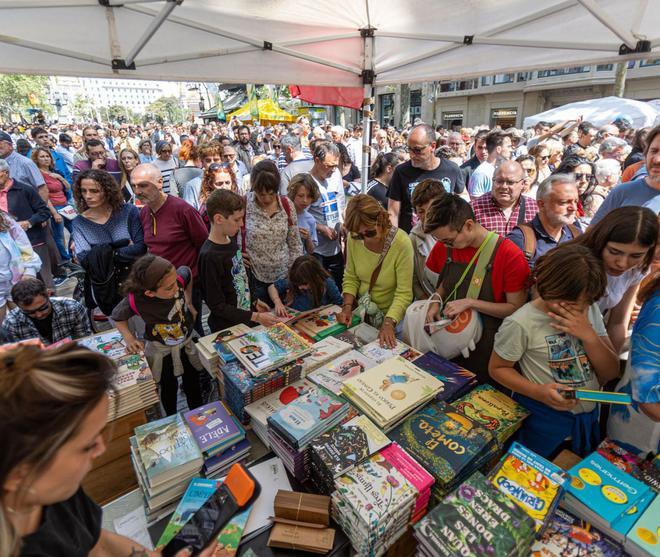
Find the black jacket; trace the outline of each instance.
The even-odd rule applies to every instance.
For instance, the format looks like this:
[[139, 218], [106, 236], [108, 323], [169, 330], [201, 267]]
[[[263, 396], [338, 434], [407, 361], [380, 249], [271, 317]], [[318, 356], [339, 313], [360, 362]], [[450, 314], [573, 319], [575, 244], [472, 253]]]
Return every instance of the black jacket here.
[[33, 246], [45, 243], [47, 238], [46, 234], [46, 230], [42, 223], [47, 222], [51, 217], [51, 213], [47, 205], [41, 197], [37, 189], [30, 185], [14, 180], [12, 185], [7, 194], [8, 204], [8, 213], [17, 221], [27, 221], [32, 225], [26, 232], [28, 238]]

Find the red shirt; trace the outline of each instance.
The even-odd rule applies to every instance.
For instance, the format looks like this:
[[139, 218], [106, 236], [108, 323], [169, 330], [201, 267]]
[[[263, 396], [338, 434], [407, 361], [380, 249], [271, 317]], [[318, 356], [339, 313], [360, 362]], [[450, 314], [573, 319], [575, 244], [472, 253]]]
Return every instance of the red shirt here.
[[[493, 291], [496, 303], [506, 303], [506, 293], [513, 293], [527, 289], [530, 272], [529, 266], [521, 250], [510, 240], [504, 239], [499, 246], [493, 258], [492, 275], [491, 273]], [[426, 266], [435, 273], [441, 273], [447, 258], [447, 247], [438, 241], [431, 251], [426, 262]], [[458, 263], [468, 264], [476, 252], [476, 248], [470, 247], [461, 249], [452, 249], [452, 259]]]
[[55, 207], [67, 205], [68, 201], [65, 193], [63, 184], [56, 178], [47, 173], [41, 172], [49, 193], [49, 199]]
[[519, 201], [513, 209], [508, 219], [506, 218], [502, 209], [496, 205], [491, 192], [489, 192], [473, 200], [471, 204], [477, 221], [485, 228], [495, 232], [501, 236], [506, 236], [519, 224], [521, 207], [521, 203], [524, 203], [525, 212], [523, 222], [529, 222], [535, 217], [538, 212], [538, 206], [535, 200], [529, 197], [521, 196]]
[[140, 218], [144, 231], [144, 239], [150, 253], [164, 258], [171, 262], [175, 267], [187, 266], [193, 271], [193, 279], [197, 279], [197, 262], [199, 251], [208, 236], [208, 232], [200, 215], [191, 205], [179, 198], [168, 195], [165, 202], [155, 214], [146, 204], [140, 211]]

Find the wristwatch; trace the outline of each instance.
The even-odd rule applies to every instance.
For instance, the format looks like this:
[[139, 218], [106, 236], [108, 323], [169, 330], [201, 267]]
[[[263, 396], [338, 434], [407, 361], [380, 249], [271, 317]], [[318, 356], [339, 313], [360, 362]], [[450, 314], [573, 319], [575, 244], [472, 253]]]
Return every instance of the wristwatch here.
[[393, 328], [396, 328], [397, 322], [397, 321], [390, 317], [385, 317], [384, 321], [384, 325], [386, 322], [390, 322], [391, 323]]

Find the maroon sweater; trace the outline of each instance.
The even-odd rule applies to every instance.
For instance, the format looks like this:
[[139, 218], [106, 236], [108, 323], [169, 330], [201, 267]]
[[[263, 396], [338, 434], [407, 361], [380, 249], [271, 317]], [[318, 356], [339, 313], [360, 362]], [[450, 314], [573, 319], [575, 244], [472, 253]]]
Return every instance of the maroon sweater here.
[[168, 195], [165, 202], [155, 214], [146, 204], [140, 211], [140, 218], [144, 231], [144, 237], [149, 253], [165, 258], [177, 268], [181, 266], [187, 266], [192, 270], [193, 279], [197, 279], [197, 262], [199, 251], [208, 236], [208, 231], [198, 211], [182, 199]]

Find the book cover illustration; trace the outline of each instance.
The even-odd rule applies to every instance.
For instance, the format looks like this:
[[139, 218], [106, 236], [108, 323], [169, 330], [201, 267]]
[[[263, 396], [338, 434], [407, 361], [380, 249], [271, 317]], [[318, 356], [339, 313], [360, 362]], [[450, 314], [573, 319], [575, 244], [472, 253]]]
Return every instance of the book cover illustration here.
[[628, 540], [634, 543], [647, 553], [654, 556], [660, 555], [660, 497], [656, 497], [650, 505], [633, 526], [628, 533]]
[[389, 434], [390, 438], [411, 454], [421, 465], [437, 479], [448, 484], [474, 459], [494, 444], [493, 434], [481, 427], [474, 421], [443, 402], [436, 401], [410, 416]]
[[140, 457], [149, 478], [158, 476], [179, 466], [184, 465], [196, 460], [201, 461], [202, 455], [189, 430], [180, 414], [176, 414], [139, 426], [135, 428], [135, 435]]
[[152, 374], [146, 359], [141, 354], [128, 354], [120, 357], [117, 361], [117, 373], [113, 381], [114, 384], [117, 389], [124, 389], [146, 381], [153, 380]]
[[200, 449], [204, 452], [215, 446], [224, 444], [229, 440], [233, 439], [244, 433], [221, 401], [215, 401], [184, 413], [184, 418], [190, 429]]
[[[320, 309], [302, 317], [296, 321], [294, 328], [302, 332], [315, 339], [319, 340], [340, 332], [346, 330], [345, 326], [338, 323], [336, 317], [337, 313], [341, 312], [342, 308], [335, 305], [320, 308]], [[352, 325], [360, 321], [354, 316]]]
[[116, 328], [109, 331], [75, 340], [78, 344], [96, 352], [100, 352], [111, 359], [116, 360], [120, 357], [126, 355], [126, 347], [120, 332]]
[[491, 480], [494, 486], [520, 506], [530, 516], [535, 520], [537, 532], [543, 527], [547, 517], [555, 507], [561, 494], [562, 489], [568, 478], [568, 474], [550, 462], [521, 445], [515, 442], [494, 471]]
[[570, 480], [567, 491], [580, 502], [599, 515], [608, 523], [612, 525], [642, 497], [647, 493], [650, 488], [640, 481], [625, 473], [596, 452], [590, 455], [569, 470]]
[[291, 439], [298, 445], [312, 432], [320, 425], [340, 418], [339, 413], [344, 414], [349, 406], [339, 398], [323, 390], [308, 392], [297, 398], [268, 418], [268, 424], [274, 424], [277, 429]]
[[267, 418], [302, 395], [312, 390], [317, 389], [315, 385], [305, 379], [301, 379], [271, 394], [248, 405], [245, 409], [252, 419], [265, 425]]
[[530, 557], [624, 557], [625, 555], [621, 547], [613, 540], [587, 522], [581, 520], [561, 509], [556, 509], [552, 516], [548, 526], [531, 548]]
[[375, 366], [375, 362], [357, 351], [351, 350], [330, 363], [323, 366], [308, 375], [309, 379], [329, 390], [335, 394], [339, 394], [344, 381], [356, 376]]
[[312, 448], [335, 478], [389, 444], [390, 440], [364, 415], [359, 415], [350, 420], [317, 437], [312, 443]]
[[[194, 514], [222, 484], [222, 480], [214, 480], [202, 478], [193, 478], [156, 545], [159, 549], [171, 541]], [[252, 507], [248, 508], [233, 517], [229, 523], [225, 526], [217, 537], [218, 545], [214, 557], [233, 557], [236, 553]]]
[[367, 344], [367, 342], [361, 339], [353, 330], [347, 330], [332, 336], [337, 339], [352, 345], [354, 349], [358, 350]]
[[306, 372], [310, 371], [352, 350], [352, 345], [333, 337], [328, 337], [313, 344], [311, 348], [311, 352], [304, 358]]
[[455, 386], [455, 390], [459, 390], [472, 383], [476, 382], [476, 375], [467, 369], [448, 360], [433, 352], [427, 352], [413, 361], [418, 367], [442, 380], [446, 383]]
[[597, 452], [618, 468], [638, 479], [646, 484], [653, 489], [656, 493], [660, 492], [660, 468], [649, 461], [645, 460], [621, 447], [615, 442], [605, 438], [598, 447]]
[[529, 415], [529, 411], [512, 399], [490, 385], [480, 385], [453, 403], [456, 409], [478, 422], [485, 428], [496, 433], [500, 442], [503, 443], [520, 425], [522, 421]]
[[358, 350], [367, 357], [379, 364], [387, 360], [396, 356], [400, 356], [409, 361], [413, 361], [417, 358], [421, 356], [421, 353], [397, 339], [395, 347], [391, 349], [381, 347], [379, 339], [364, 346]]
[[445, 555], [471, 557], [525, 555], [524, 549], [529, 547], [534, 536], [534, 521], [528, 516], [513, 502], [494, 488], [481, 473], [476, 472], [448, 496], [414, 527], [419, 538], [434, 549], [434, 555]]

